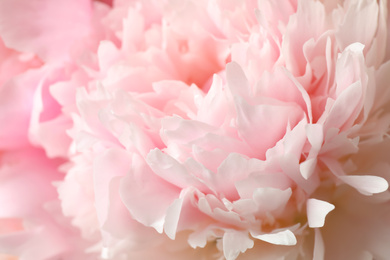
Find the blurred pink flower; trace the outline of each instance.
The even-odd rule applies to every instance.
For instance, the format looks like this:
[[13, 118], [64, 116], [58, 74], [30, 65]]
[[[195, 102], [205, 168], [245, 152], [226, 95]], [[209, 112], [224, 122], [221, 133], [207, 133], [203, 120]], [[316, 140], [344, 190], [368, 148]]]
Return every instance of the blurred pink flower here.
[[389, 74], [388, 7], [386, 1], [365, 0], [351, 1], [273, 1], [269, 0], [253, 1], [157, 1], [3, 0], [0, 4], [0, 118], [3, 126], [0, 130], [0, 252], [21, 259], [102, 259], [383, 259], [390, 254], [387, 244], [390, 239], [388, 175], [390, 95], [387, 85]]

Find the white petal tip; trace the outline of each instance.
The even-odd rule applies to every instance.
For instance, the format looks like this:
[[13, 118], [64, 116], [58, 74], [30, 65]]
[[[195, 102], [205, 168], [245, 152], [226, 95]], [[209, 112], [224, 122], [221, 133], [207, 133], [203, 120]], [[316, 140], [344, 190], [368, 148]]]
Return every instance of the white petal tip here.
[[347, 184], [357, 189], [361, 194], [366, 195], [371, 195], [384, 192], [384, 191], [388, 190], [389, 186], [388, 182], [383, 178], [378, 176], [364, 175], [351, 175], [347, 176], [340, 176], [339, 178]]
[[254, 238], [273, 244], [278, 245], [282, 245], [291, 246], [296, 245], [297, 241], [295, 235], [289, 230], [285, 230], [277, 233], [266, 234], [256, 235], [251, 234]]
[[308, 199], [307, 204], [307, 212], [308, 224], [310, 228], [316, 228], [323, 227], [325, 222], [325, 218], [329, 212], [333, 210], [335, 207], [334, 205], [325, 201], [314, 199]]

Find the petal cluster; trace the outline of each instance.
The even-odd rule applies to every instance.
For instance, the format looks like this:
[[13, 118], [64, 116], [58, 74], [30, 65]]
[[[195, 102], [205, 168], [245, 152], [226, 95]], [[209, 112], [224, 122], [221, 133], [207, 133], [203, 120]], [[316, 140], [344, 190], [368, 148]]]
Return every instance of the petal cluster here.
[[142, 259], [386, 259], [390, 254], [387, 244], [390, 239], [388, 182], [390, 166], [389, 162], [390, 94], [388, 86], [390, 66], [388, 3], [384, 0], [333, 1], [329, 0], [186, 1], [88, 0], [1, 0], [0, 6], [0, 252], [5, 259]]

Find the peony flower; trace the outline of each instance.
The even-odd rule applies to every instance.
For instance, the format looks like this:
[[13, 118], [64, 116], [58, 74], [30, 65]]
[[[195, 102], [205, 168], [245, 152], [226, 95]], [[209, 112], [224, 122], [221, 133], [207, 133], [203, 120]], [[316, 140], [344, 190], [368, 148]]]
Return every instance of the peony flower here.
[[388, 176], [389, 94], [387, 88], [389, 66], [388, 33], [388, 6], [386, 1], [363, 0], [353, 1], [227, 1], [152, 1], [123, 0], [107, 1], [41, 1], [3, 0], [0, 5], [0, 118], [5, 126], [0, 132], [3, 141], [0, 147], [0, 201], [0, 252], [21, 259], [221, 259], [385, 259], [390, 253], [386, 244], [390, 240]]

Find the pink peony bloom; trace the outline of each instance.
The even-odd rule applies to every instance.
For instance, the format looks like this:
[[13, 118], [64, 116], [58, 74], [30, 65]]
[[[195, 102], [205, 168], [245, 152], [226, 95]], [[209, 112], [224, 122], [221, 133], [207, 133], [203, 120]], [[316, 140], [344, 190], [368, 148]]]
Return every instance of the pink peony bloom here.
[[390, 94], [387, 86], [390, 68], [388, 3], [383, 0], [332, 1], [328, 0], [197, 1], [77, 0], [1, 0], [0, 5], [0, 197], [0, 258], [11, 259], [228, 259], [386, 259], [390, 253], [387, 244], [390, 240], [389, 165]]

